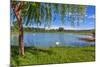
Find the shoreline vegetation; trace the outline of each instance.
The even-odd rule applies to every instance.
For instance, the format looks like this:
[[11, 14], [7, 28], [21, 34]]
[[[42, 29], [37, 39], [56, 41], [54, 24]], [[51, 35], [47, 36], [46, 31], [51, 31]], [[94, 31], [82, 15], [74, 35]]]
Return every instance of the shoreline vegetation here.
[[25, 47], [25, 55], [23, 56], [19, 56], [18, 53], [18, 48], [19, 50], [18, 46], [11, 46], [11, 65], [12, 67], [15, 66], [15, 67], [18, 66], [31, 65], [46, 64], [52, 64], [56, 63], [54, 64], [63, 63], [67, 63], [82, 62], [86, 62], [95, 61], [95, 45], [91, 45], [87, 46], [81, 46], [83, 47], [79, 46], [75, 47], [67, 46], [57, 46], [46, 48], [40, 48], [32, 46], [33, 47]]
[[[85, 34], [89, 34], [94, 33], [95, 35], [95, 29], [83, 30], [66, 30], [62, 27], [60, 27], [57, 29], [51, 29], [39, 28], [34, 28], [26, 27], [28, 28], [23, 28], [23, 31], [26, 32], [34, 32], [41, 33], [39, 32], [46, 33], [76, 33]], [[18, 32], [18, 28], [11, 26], [11, 32], [17, 33]]]

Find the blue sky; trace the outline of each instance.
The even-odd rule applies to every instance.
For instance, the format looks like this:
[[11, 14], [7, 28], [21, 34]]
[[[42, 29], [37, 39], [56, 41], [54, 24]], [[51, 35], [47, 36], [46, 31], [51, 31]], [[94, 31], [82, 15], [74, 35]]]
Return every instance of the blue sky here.
[[[60, 27], [64, 27], [66, 29], [76, 29], [76, 30], [80, 29], [78, 30], [83, 29], [94, 29], [95, 27], [95, 6], [89, 6], [91, 5], [87, 6], [86, 10], [86, 14], [84, 19], [86, 20], [83, 22], [78, 22], [80, 23], [79, 26], [75, 24], [73, 27], [70, 22], [70, 20], [69, 22], [66, 18], [64, 24], [65, 25], [62, 25], [62, 21], [60, 19], [60, 15], [58, 14], [54, 15], [56, 16], [52, 18], [51, 25], [49, 29], [58, 29]], [[44, 26], [39, 26], [42, 27]], [[47, 28], [48, 30], [48, 27]]]
[[[53, 13], [53, 15], [50, 28], [49, 29], [58, 29], [60, 27], [64, 27], [66, 29], [80, 29], [78, 30], [83, 29], [94, 29], [95, 27], [95, 6], [88, 5], [86, 9], [86, 14], [84, 19], [86, 20], [83, 22], [78, 22], [80, 23], [79, 26], [76, 24], [73, 26], [71, 25], [70, 21], [68, 21], [66, 17], [64, 24], [62, 26], [62, 21], [60, 19], [60, 15], [58, 14], [54, 15]], [[35, 23], [34, 25], [30, 26], [31, 27], [36, 27]], [[43, 25], [39, 26], [42, 28], [45, 26]], [[48, 29], [48, 27], [46, 28]], [[66, 16], [67, 16], [67, 15], [66, 14]]]
[[54, 21], [52, 21], [51, 28], [57, 28], [61, 26], [64, 27], [66, 29], [94, 29], [95, 27], [95, 6], [87, 6], [86, 10], [85, 21], [84, 22], [80, 22], [80, 25], [79, 26], [77, 25], [72, 26], [70, 22], [70, 20], [69, 22], [66, 18], [65, 23], [63, 26], [60, 24], [62, 24], [60, 20], [59, 16], [58, 14], [56, 18], [58, 18]]

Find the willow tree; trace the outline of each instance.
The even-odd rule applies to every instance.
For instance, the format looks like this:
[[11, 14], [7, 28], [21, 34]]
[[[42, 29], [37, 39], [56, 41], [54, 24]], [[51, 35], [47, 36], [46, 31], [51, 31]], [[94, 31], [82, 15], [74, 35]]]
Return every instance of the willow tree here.
[[19, 53], [20, 55], [24, 55], [24, 48], [23, 33], [23, 24], [26, 25], [31, 25], [32, 23], [32, 26], [35, 22], [37, 25], [45, 24], [43, 25], [47, 24], [45, 25], [50, 26], [53, 18], [53, 14], [60, 14], [62, 23], [67, 22], [65, 21], [64, 21], [66, 14], [69, 18], [69, 20], [73, 25], [74, 23], [74, 22], [76, 19], [77, 16], [79, 22], [85, 14], [85, 6], [79, 5], [74, 6], [76, 5], [70, 5], [53, 3], [54, 4], [48, 3], [44, 3], [34, 2], [18, 1], [11, 1], [11, 8], [12, 12], [11, 12], [13, 16], [10, 17], [15, 17], [18, 23], [19, 37], [19, 47], [20, 45], [19, 49]]

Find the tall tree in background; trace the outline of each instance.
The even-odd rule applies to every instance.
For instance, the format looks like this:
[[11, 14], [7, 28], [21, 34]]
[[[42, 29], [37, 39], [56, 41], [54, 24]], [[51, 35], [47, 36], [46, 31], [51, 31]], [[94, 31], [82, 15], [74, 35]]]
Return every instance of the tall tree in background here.
[[53, 18], [53, 13], [56, 14], [60, 14], [61, 16], [61, 18], [62, 24], [66, 22], [67, 21], [64, 21], [66, 14], [69, 18], [69, 20], [73, 25], [74, 23], [74, 22], [76, 19], [77, 17], [79, 22], [81, 18], [82, 20], [81, 16], [82, 18], [85, 14], [85, 7], [87, 6], [77, 5], [76, 6], [74, 5], [59, 4], [55, 3], [53, 4], [49, 3], [45, 3], [33, 2], [17, 1], [11, 1], [11, 11], [12, 9], [11, 15], [14, 15], [10, 17], [15, 17], [18, 23], [19, 37], [19, 47], [20, 45], [19, 50], [19, 54], [23, 56], [24, 54], [24, 49], [23, 34], [23, 24], [27, 25], [31, 25], [32, 23], [32, 26], [35, 22], [37, 25], [45, 24], [43, 25], [47, 24], [45, 25], [50, 26], [51, 24], [51, 22], [54, 17]]

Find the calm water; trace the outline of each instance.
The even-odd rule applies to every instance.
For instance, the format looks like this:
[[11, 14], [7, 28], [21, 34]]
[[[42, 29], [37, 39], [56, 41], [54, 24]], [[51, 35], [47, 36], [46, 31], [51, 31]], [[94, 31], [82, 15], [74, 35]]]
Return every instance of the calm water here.
[[[55, 43], [59, 43], [59, 45], [74, 46], [80, 46], [89, 45], [93, 45], [96, 43], [92, 42], [88, 42], [80, 40], [78, 39], [81, 37], [89, 37], [89, 35], [74, 34], [72, 33], [24, 33], [24, 42], [25, 46], [34, 46], [34, 45], [39, 47], [43, 47], [54, 46], [57, 44]], [[11, 45], [18, 45], [18, 35], [14, 34], [12, 35], [11, 36]]]

